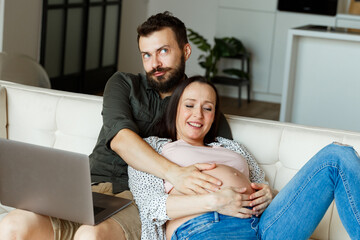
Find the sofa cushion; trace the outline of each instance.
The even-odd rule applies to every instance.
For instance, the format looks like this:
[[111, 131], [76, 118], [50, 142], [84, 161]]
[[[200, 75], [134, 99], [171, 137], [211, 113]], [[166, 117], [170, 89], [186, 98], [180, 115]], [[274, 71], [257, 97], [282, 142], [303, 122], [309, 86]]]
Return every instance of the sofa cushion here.
[[0, 85], [0, 137], [3, 138], [7, 138], [7, 113], [6, 96], [6, 89]]
[[58, 97], [45, 94], [34, 94], [28, 91], [20, 89], [7, 87], [8, 97], [8, 135], [9, 139], [26, 142], [49, 147], [53, 147], [55, 141], [54, 134], [56, 127], [55, 117], [57, 104], [59, 100]]
[[60, 148], [60, 149], [88, 154], [92, 152], [98, 137], [102, 124], [102, 119], [101, 115], [102, 103], [101, 99], [86, 99], [67, 97], [59, 99], [56, 112], [56, 127], [54, 148]]
[[47, 89], [42, 89], [28, 86], [18, 85], [6, 85], [7, 95], [8, 117], [8, 138], [14, 140], [50, 147], [87, 154], [90, 154], [97, 140], [102, 123], [101, 111], [102, 105], [102, 97], [82, 94], [78, 94]]

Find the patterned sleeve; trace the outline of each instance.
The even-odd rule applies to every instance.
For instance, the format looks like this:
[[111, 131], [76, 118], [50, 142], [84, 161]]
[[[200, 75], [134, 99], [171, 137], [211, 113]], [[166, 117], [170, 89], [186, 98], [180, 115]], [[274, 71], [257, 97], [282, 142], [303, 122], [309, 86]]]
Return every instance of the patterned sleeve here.
[[262, 170], [253, 156], [246, 148], [245, 146], [236, 141], [220, 137], [217, 137], [217, 141], [224, 147], [236, 152], [242, 155], [246, 160], [248, 164], [250, 173], [249, 174], [249, 178], [250, 182], [260, 183], [264, 183], [268, 184], [268, 183], [265, 179], [265, 172]]
[[[168, 196], [165, 192], [163, 180], [155, 176], [135, 169], [129, 166], [128, 168], [129, 182], [129, 186], [139, 210], [142, 226], [142, 239], [164, 239], [165, 222], [170, 219], [166, 213], [166, 203]], [[152, 146], [157, 152], [161, 153], [163, 145], [170, 141], [167, 139], [163, 139], [156, 137], [148, 137], [150, 138], [143, 139]]]

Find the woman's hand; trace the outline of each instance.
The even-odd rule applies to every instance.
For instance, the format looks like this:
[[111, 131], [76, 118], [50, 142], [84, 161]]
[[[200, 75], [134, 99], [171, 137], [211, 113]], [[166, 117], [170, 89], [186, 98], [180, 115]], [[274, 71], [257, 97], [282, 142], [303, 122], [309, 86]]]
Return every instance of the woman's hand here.
[[272, 201], [275, 196], [276, 196], [277, 192], [277, 191], [272, 189], [269, 185], [261, 183], [251, 183], [251, 187], [256, 191], [254, 193], [250, 195], [250, 207], [253, 207], [253, 214], [257, 216], [258, 216], [263, 213]]
[[214, 192], [220, 189], [222, 182], [216, 178], [207, 174], [201, 172], [201, 171], [214, 169], [216, 166], [216, 164], [210, 164], [203, 163], [191, 165], [187, 167], [178, 167], [173, 169], [167, 173], [167, 180], [171, 182], [176, 190], [184, 194], [205, 194], [210, 192]]
[[210, 204], [213, 204], [211, 210], [216, 211], [222, 214], [236, 217], [241, 218], [250, 218], [253, 213], [251, 209], [245, 207], [250, 207], [250, 202], [249, 195], [244, 193], [246, 192], [246, 188], [226, 187], [216, 192], [209, 195], [213, 198], [210, 198]]

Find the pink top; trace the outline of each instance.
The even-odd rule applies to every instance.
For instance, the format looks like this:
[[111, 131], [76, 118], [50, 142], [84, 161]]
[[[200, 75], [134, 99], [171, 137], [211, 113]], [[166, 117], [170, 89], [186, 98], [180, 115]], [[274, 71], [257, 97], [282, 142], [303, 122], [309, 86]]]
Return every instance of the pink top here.
[[[209, 147], [195, 146], [191, 145], [186, 142], [182, 140], [176, 140], [178, 141], [171, 142], [164, 145], [163, 149], [161, 154], [168, 159], [180, 166], [188, 166], [197, 163], [213, 163], [226, 165], [234, 168], [238, 170], [242, 173], [248, 178], [249, 176], [249, 168], [246, 160], [239, 154], [235, 152], [225, 148], [218, 146]], [[164, 184], [166, 193], [169, 193], [173, 186], [173, 185], [165, 180]]]

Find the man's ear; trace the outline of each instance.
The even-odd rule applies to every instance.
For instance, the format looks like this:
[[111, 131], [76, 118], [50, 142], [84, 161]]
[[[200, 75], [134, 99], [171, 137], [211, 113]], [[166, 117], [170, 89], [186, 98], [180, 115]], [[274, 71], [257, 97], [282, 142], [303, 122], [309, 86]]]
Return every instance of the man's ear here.
[[184, 51], [185, 61], [188, 60], [191, 54], [191, 45], [188, 43], [186, 43], [184, 47]]

